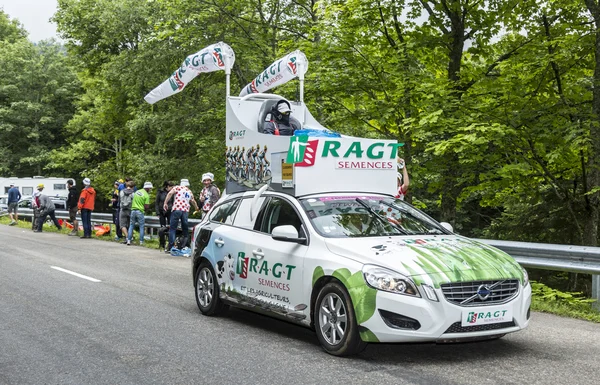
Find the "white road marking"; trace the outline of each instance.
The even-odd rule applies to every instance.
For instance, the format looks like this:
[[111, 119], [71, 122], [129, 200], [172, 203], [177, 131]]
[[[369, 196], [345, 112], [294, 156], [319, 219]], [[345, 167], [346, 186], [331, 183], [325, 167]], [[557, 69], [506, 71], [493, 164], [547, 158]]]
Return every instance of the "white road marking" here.
[[87, 276], [68, 270], [59, 267], [53, 266], [49, 266], [53, 269], [67, 273], [93, 282], [100, 282], [102, 281], [88, 276]]

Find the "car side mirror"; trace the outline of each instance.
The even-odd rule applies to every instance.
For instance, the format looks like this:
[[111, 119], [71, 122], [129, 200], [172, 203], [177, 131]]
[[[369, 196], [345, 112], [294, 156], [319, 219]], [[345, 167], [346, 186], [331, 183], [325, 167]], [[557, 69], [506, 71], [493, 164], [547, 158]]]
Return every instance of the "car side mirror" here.
[[303, 244], [306, 243], [306, 238], [300, 238], [298, 232], [294, 226], [288, 225], [281, 225], [283, 226], [278, 226], [273, 229], [271, 234], [273, 239], [278, 241], [291, 242]]
[[450, 223], [446, 222], [441, 222], [440, 225], [445, 229], [451, 232], [455, 232], [453, 231], [453, 227]]

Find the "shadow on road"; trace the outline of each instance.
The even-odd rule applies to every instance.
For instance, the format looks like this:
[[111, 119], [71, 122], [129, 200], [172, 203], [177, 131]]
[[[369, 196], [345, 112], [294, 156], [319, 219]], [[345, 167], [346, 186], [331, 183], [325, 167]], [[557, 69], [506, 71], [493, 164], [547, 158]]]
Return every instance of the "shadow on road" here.
[[[522, 340], [517, 340], [504, 337], [504, 339], [476, 342], [443, 344], [427, 343], [381, 344], [369, 344], [365, 350], [360, 354], [350, 358], [357, 361], [364, 361], [365, 364], [375, 362], [382, 364], [390, 363], [443, 364], [441, 365], [456, 363], [473, 365], [483, 361], [501, 359], [505, 357], [514, 357], [529, 350]], [[225, 317], [232, 321], [241, 323], [247, 326], [259, 329], [265, 336], [269, 334], [277, 335], [310, 344], [310, 350], [321, 351], [324, 355], [329, 356], [321, 350], [315, 332], [310, 329], [249, 311], [235, 308], [231, 308]]]

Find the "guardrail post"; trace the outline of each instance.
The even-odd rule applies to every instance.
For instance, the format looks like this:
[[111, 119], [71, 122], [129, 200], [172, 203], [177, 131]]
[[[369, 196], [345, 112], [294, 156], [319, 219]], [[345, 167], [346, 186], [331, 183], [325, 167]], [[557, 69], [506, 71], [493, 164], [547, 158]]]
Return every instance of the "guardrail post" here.
[[592, 304], [592, 306], [595, 310], [600, 311], [600, 304], [598, 301], [600, 297], [600, 275], [598, 275], [594, 274], [593, 276], [592, 274], [592, 298], [596, 300], [597, 301]]

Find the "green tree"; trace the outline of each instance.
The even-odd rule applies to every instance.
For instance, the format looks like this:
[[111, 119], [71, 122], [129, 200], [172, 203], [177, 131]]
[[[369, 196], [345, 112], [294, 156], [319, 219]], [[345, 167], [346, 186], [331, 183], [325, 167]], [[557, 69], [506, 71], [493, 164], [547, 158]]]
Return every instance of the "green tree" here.
[[51, 42], [43, 42], [36, 46], [24, 39], [13, 42], [0, 42], [0, 173], [7, 175], [27, 176], [42, 175], [51, 150], [60, 146], [63, 140], [63, 128], [74, 112], [73, 100], [77, 94], [79, 84], [68, 64], [65, 53], [61, 46]]

